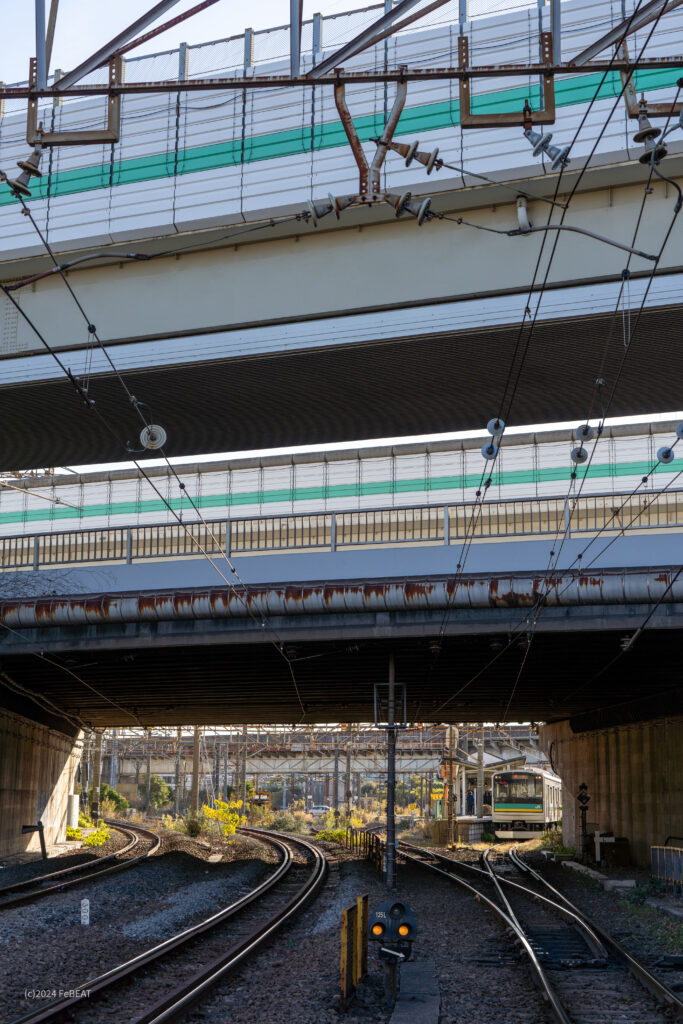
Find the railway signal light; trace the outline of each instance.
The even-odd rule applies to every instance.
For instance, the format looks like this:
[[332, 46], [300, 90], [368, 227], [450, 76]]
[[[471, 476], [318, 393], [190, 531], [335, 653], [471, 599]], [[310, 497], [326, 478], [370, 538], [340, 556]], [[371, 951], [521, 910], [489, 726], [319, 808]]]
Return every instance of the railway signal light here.
[[397, 962], [409, 959], [413, 942], [417, 934], [417, 922], [414, 912], [406, 905], [399, 901], [388, 901], [381, 904], [371, 912], [368, 923], [370, 940], [381, 943], [379, 953], [381, 959]]

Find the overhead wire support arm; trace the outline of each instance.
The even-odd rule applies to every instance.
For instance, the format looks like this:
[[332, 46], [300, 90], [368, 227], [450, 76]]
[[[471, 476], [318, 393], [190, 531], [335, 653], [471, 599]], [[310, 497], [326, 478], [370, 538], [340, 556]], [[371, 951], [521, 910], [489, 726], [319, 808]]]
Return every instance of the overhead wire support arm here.
[[[125, 44], [120, 46], [111, 56], [120, 56], [132, 50], [160, 34], [180, 24], [189, 18], [215, 4], [219, 0], [203, 0], [200, 3], [177, 16], [165, 22], [146, 33], [133, 39]], [[101, 62], [99, 66], [104, 66], [108, 61], [110, 57], [106, 57]]]
[[157, 4], [74, 69], [63, 76], [55, 86], [58, 94], [76, 83], [86, 75], [103, 64], [122, 46], [134, 37], [138, 32], [143, 31], [155, 20], [178, 3], [180, 0], [161, 0]]
[[579, 68], [568, 62], [546, 64], [535, 62], [523, 64], [491, 64], [472, 67], [410, 67], [406, 70], [355, 70], [330, 74], [314, 79], [307, 75], [292, 78], [289, 74], [279, 75], [248, 75], [233, 77], [194, 78], [180, 83], [177, 78], [143, 82], [122, 82], [115, 85], [101, 83], [77, 84], [64, 88], [62, 79], [43, 90], [37, 90], [35, 85], [0, 85], [0, 99], [60, 98], [64, 96], [133, 95], [212, 91], [237, 91], [257, 89], [316, 87], [320, 85], [359, 84], [406, 81], [426, 82], [465, 79], [519, 77], [600, 72], [621, 71], [632, 74], [636, 70], [661, 70], [681, 67], [681, 56], [641, 58], [637, 63], [620, 59], [602, 59], [593, 61]]
[[679, 6], [683, 0], [652, 0], [629, 17], [623, 20], [568, 61], [569, 69], [583, 66], [609, 46], [615, 44], [620, 44], [626, 37]]
[[[542, 61], [540, 74], [542, 79], [543, 107], [542, 111], [531, 111], [527, 101], [520, 112], [510, 111], [473, 114], [471, 110], [470, 78], [479, 72], [480, 68], [470, 68], [469, 39], [465, 34], [458, 36], [458, 58], [460, 75], [459, 84], [459, 94], [460, 124], [462, 129], [473, 128], [500, 127], [521, 125], [526, 128], [533, 124], [553, 124], [555, 120], [555, 106], [554, 73], [552, 69], [554, 63], [553, 38], [552, 33], [541, 32], [540, 37]], [[519, 71], [520, 77], [526, 72], [520, 67]]]
[[336, 68], [344, 61], [381, 41], [385, 38], [447, 2], [447, 0], [435, 0], [425, 8], [409, 18], [401, 18], [418, 4], [421, 0], [402, 0], [397, 5], [388, 11], [350, 41], [311, 70], [306, 77], [310, 80], [317, 80]]
[[338, 113], [359, 171], [359, 197], [361, 201], [370, 194], [373, 198], [381, 198], [380, 175], [382, 165], [405, 104], [407, 96], [407, 82], [399, 80], [393, 106], [380, 139], [376, 141], [376, 151], [370, 166], [364, 152], [346, 101], [344, 83], [339, 81], [334, 85], [334, 98]]

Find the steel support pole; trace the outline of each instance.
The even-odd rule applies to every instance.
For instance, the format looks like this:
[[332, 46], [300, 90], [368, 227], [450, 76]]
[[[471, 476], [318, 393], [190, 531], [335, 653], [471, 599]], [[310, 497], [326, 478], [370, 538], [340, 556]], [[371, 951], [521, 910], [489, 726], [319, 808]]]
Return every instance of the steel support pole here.
[[95, 729], [95, 741], [93, 767], [93, 775], [91, 805], [91, 818], [96, 825], [99, 820], [100, 787], [101, 779], [103, 729]]
[[193, 757], [192, 780], [191, 797], [190, 808], [192, 815], [198, 815], [199, 807], [199, 777], [200, 755], [200, 734], [199, 727], [195, 726], [193, 737]]
[[454, 730], [452, 725], [448, 725], [448, 778], [446, 783], [448, 787], [447, 810], [447, 844], [451, 846], [454, 842], [454, 782], [453, 777], [454, 755]]
[[556, 65], [561, 62], [562, 41], [561, 32], [561, 0], [550, 0], [551, 12], [551, 26], [553, 49], [553, 61]]
[[290, 0], [290, 73], [292, 77], [298, 77], [300, 73], [301, 41], [302, 23], [302, 0]]
[[352, 798], [351, 789], [351, 753], [350, 748], [347, 744], [346, 753], [345, 791], [346, 813], [350, 816]]
[[246, 808], [246, 803], [247, 763], [247, 756], [248, 734], [247, 727], [246, 724], [243, 728], [242, 737], [242, 766], [241, 789], [242, 813], [244, 813]]
[[149, 813], [151, 805], [151, 748], [149, 745], [147, 750], [146, 773], [146, 784], [145, 807], [147, 813]]
[[174, 812], [177, 817], [179, 815], [180, 805], [180, 766], [181, 744], [181, 728], [177, 727], [176, 744], [175, 769], [175, 784], [174, 807]]
[[482, 723], [480, 727], [480, 732], [478, 744], [477, 788], [476, 793], [476, 810], [477, 818], [481, 818], [483, 815], [484, 775], [484, 724]]
[[395, 800], [395, 766], [396, 744], [395, 709], [395, 665], [393, 652], [389, 658], [388, 697], [387, 722], [387, 794], [386, 817], [386, 883], [388, 888], [392, 889], [396, 888], [396, 859]]
[[220, 744], [216, 739], [214, 749], [214, 799], [216, 800], [220, 799], [220, 777], [221, 749]]
[[338, 741], [335, 739], [334, 748], [334, 764], [333, 785], [332, 804], [336, 826], [339, 816], [339, 748]]
[[35, 31], [36, 53], [36, 85], [39, 90], [45, 89], [47, 82], [46, 39], [45, 12], [45, 0], [35, 0]]
[[110, 762], [109, 769], [109, 784], [112, 789], [116, 789], [117, 783], [117, 760], [118, 756], [117, 747], [117, 730], [113, 728], [111, 735]]

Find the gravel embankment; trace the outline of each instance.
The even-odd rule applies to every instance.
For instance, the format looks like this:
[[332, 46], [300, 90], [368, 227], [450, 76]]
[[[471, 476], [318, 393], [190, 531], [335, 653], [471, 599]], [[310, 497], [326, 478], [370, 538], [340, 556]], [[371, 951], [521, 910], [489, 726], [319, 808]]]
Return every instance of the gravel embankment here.
[[[232, 845], [207, 848], [177, 833], [164, 833], [164, 854], [109, 879], [1, 915], [6, 959], [0, 989], [6, 1019], [13, 1020], [40, 1004], [23, 990], [72, 987], [205, 917], [249, 891], [274, 867], [275, 854], [251, 838], [238, 837]], [[371, 943], [368, 975], [346, 1015], [339, 1015], [339, 953], [341, 910], [367, 891], [371, 908], [390, 896], [370, 864], [336, 844], [321, 844], [334, 862], [327, 882], [319, 898], [265, 948], [211, 991], [185, 1018], [187, 1024], [365, 1024], [387, 1024], [391, 1013], [383, 1001], [382, 965]], [[465, 891], [409, 865], [400, 865], [397, 897], [410, 905], [417, 915], [419, 933], [414, 949], [415, 958], [433, 962], [440, 983], [442, 1024], [549, 1024], [549, 1013], [511, 941], [492, 913]], [[548, 879], [647, 963], [675, 949], [676, 927], [650, 907], [634, 907], [617, 895], [605, 893], [581, 877], [542, 862]], [[121, 1019], [117, 999], [139, 1011], [178, 982], [179, 972], [173, 961], [127, 982], [124, 990], [82, 1005], [74, 1019], [82, 1024]], [[212, 955], [245, 926], [237, 921], [189, 953], [197, 968], [207, 951]], [[80, 900], [87, 895], [91, 902], [91, 926], [80, 926]], [[682, 971], [660, 975], [668, 983], [681, 979]], [[478, 853], [464, 849], [453, 856], [473, 860]], [[211, 863], [218, 848], [231, 862]]]
[[[276, 858], [268, 849], [250, 839], [238, 836], [232, 844], [220, 847], [230, 859], [216, 864], [208, 861], [211, 851], [178, 834], [165, 834], [162, 850], [172, 847], [168, 853], [151, 857], [130, 869], [20, 907], [0, 912], [0, 926], [4, 940], [0, 963], [0, 995], [4, 1020], [11, 1020], [36, 1008], [40, 1001], [53, 999], [55, 991], [79, 986], [92, 977], [158, 943], [189, 924], [193, 924], [245, 894], [273, 869]], [[81, 900], [86, 897], [90, 900], [90, 925], [80, 925]]]
[[[249, 1024], [366, 1024], [370, 1021], [387, 1022], [391, 1014], [383, 1004], [382, 966], [375, 949], [369, 949], [369, 976], [347, 1014], [338, 1015], [340, 925], [342, 908], [353, 904], [357, 896], [368, 892], [371, 908], [390, 897], [371, 865], [335, 844], [320, 844], [339, 860], [322, 894], [297, 921], [244, 967], [219, 986], [186, 1019], [187, 1023]], [[409, 904], [416, 913], [420, 932], [414, 948], [416, 959], [432, 959], [440, 982], [442, 1005], [441, 1024], [545, 1024], [549, 1019], [540, 998], [520, 966], [507, 938], [481, 905], [446, 881], [432, 880], [413, 867], [400, 867], [397, 897]], [[493, 967], [490, 960], [500, 957], [503, 962]]]
[[125, 847], [130, 841], [128, 837], [112, 829], [110, 839], [104, 846], [90, 848], [74, 845], [72, 849], [67, 849], [55, 856], [51, 856], [47, 860], [37, 859], [17, 864], [3, 864], [0, 860], [0, 888], [35, 878], [47, 873], [91, 862]]

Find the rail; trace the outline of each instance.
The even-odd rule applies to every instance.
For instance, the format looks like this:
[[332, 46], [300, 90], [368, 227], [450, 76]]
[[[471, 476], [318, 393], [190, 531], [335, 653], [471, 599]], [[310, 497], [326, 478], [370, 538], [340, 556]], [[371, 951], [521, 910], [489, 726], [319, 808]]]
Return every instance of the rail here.
[[15, 1020], [11, 1024], [58, 1024], [81, 1003], [81, 991], [88, 990], [90, 1004], [97, 995], [118, 991], [122, 980], [135, 980], [136, 976], [145, 975], [156, 961], [162, 962], [172, 951], [186, 949], [197, 939], [238, 916], [253, 904], [258, 907], [261, 900], [285, 879], [294, 865], [293, 849], [297, 848], [312, 858], [312, 869], [304, 882], [293, 893], [285, 888], [283, 894], [286, 902], [265, 918], [253, 923], [247, 920], [227, 941], [218, 959], [209, 961], [172, 989], [166, 984], [157, 989], [157, 1002], [134, 1017], [127, 1013], [126, 1018], [138, 1024], [184, 1019], [187, 1010], [214, 985], [251, 955], [315, 896], [325, 881], [328, 863], [321, 851], [303, 839], [257, 829], [244, 828], [240, 831], [270, 845], [278, 854], [278, 864], [270, 874], [246, 894], [206, 918], [82, 984], [65, 987], [59, 998]]
[[[161, 838], [157, 833], [138, 825], [127, 822], [126, 824], [108, 820], [106, 822], [130, 841], [125, 847], [103, 857], [64, 869], [34, 877], [0, 889], [0, 911], [37, 900], [49, 895], [60, 892], [70, 887], [88, 883], [97, 878], [127, 869], [141, 862], [157, 852], [161, 843]], [[117, 860], [121, 855], [130, 851], [138, 844], [141, 837], [151, 841], [150, 847], [138, 856], [122, 861]], [[102, 864], [113, 859], [118, 862], [103, 869]], [[66, 879], [64, 876], [72, 874], [76, 877]], [[8, 900], [2, 898], [9, 894]]]
[[568, 500], [558, 497], [539, 497], [485, 502], [472, 522], [472, 503], [455, 503], [213, 520], [206, 522], [166, 523], [22, 534], [0, 537], [0, 572], [80, 564], [123, 562], [199, 556], [201, 547], [212, 556], [335, 550], [408, 544], [445, 545], [461, 543], [469, 534], [475, 541], [552, 535], [569, 527], [569, 536], [605, 531], [616, 535], [628, 529], [653, 530], [683, 527], [683, 489], [668, 491], [660, 495], [623, 493], [593, 494]]

